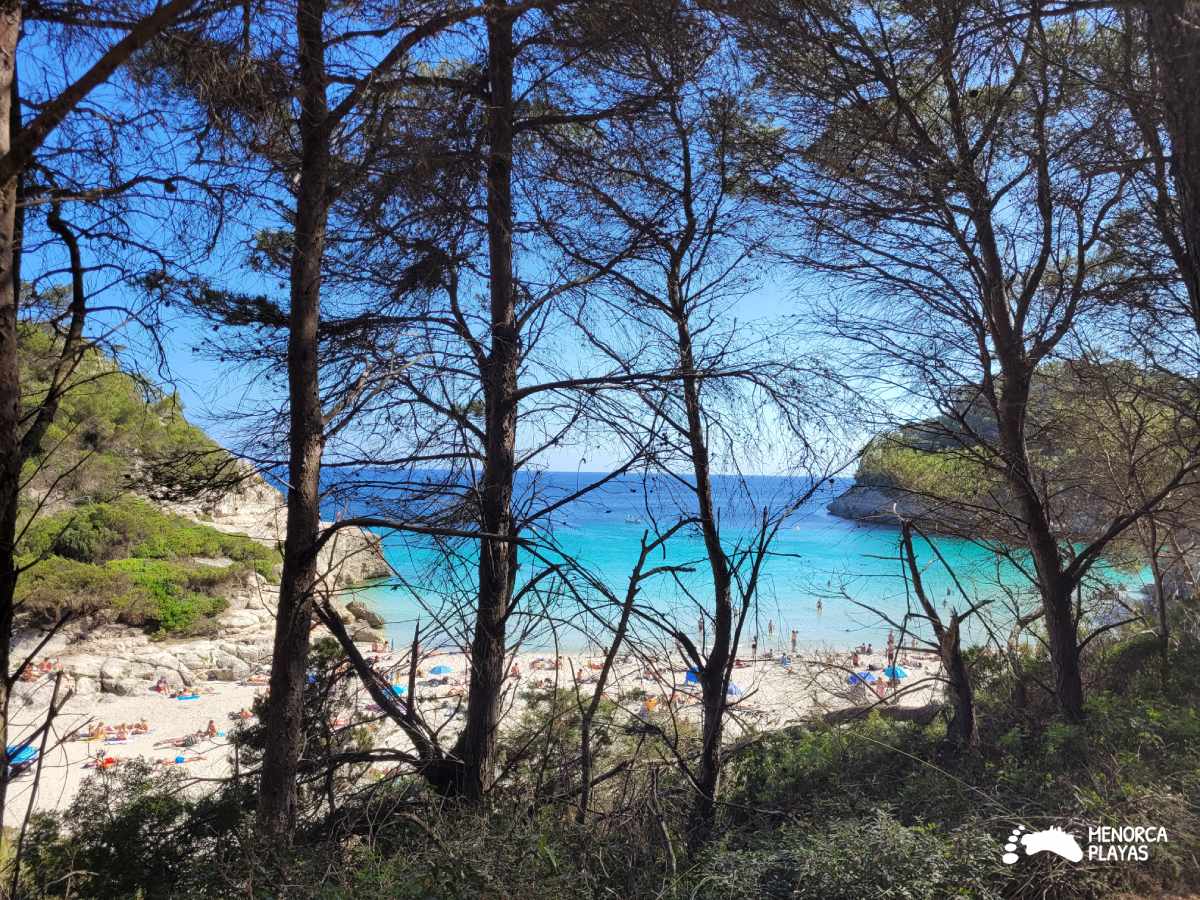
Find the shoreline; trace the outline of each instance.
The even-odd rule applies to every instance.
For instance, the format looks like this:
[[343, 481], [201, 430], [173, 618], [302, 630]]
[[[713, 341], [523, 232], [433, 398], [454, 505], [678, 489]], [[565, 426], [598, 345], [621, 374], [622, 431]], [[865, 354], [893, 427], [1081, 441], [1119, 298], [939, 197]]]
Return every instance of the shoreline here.
[[[186, 760], [178, 766], [193, 780], [193, 790], [209, 779], [229, 777], [234, 767], [229, 739], [238, 711], [249, 709], [263, 685], [229, 682], [205, 682], [195, 700], [176, 700], [150, 690], [134, 695], [72, 695], [55, 723], [42, 769], [35, 810], [63, 810], [72, 802], [91, 769], [84, 767], [99, 750], [121, 762], [132, 758]], [[785, 668], [776, 655], [741, 662], [732, 677], [738, 693], [730, 699], [727, 739], [732, 740], [748, 732], [802, 722], [878, 698], [845, 684], [851, 652], [831, 649], [819, 656], [800, 655]], [[696, 693], [687, 682], [686, 670], [677, 659], [624, 656], [613, 668], [605, 694], [632, 720], [643, 714], [695, 719], [699, 713]], [[558, 670], [546, 654], [524, 649], [511, 658], [502, 703], [505, 721], [515, 724], [529, 706], [532, 694], [550, 688], [570, 689], [576, 678], [582, 691], [590, 696], [599, 657], [583, 653], [562, 653]], [[456, 650], [440, 649], [422, 654], [417, 700], [433, 727], [444, 726], [444, 742], [453, 737], [465, 719], [466, 655]], [[909, 675], [890, 707], [921, 708], [940, 700], [942, 685], [934, 679], [940, 670], [936, 657], [917, 652], [897, 651]], [[350, 700], [343, 711], [346, 725], [378, 723], [375, 746], [406, 750], [408, 738], [377, 711], [355, 678]], [[72, 740], [54, 744], [66, 734], [101, 721], [113, 727], [145, 718], [152, 732], [131, 737], [124, 743]], [[10, 743], [17, 744], [41, 722], [53, 687], [53, 678], [43, 678], [35, 687], [34, 702], [13, 715]], [[11, 781], [6, 807], [7, 816], [23, 817], [32, 787], [32, 773]], [[178, 739], [205, 729], [210, 719], [222, 735], [198, 740], [192, 747], [154, 747], [157, 742]], [[876, 648], [874, 654], [860, 656], [860, 669], [884, 666], [884, 650]], [[401, 664], [405, 654], [380, 654], [383, 666]], [[439, 678], [429, 671], [438, 664], [452, 670]], [[373, 656], [370, 645], [361, 645], [364, 655]], [[398, 679], [407, 683], [406, 671]]]

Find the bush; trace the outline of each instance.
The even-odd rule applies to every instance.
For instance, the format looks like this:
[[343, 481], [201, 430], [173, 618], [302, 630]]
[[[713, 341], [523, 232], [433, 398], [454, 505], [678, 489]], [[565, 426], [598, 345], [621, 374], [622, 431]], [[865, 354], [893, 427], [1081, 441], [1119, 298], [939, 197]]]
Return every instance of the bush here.
[[184, 788], [186, 779], [176, 770], [160, 768], [133, 758], [112, 771], [96, 773], [85, 780], [75, 800], [61, 816], [42, 814], [32, 819], [23, 871], [26, 897], [155, 898], [182, 896], [227, 896], [220, 876], [230, 857], [222, 850], [240, 825], [244, 812], [238, 791], [232, 788], [206, 799], [193, 799]]
[[905, 826], [883, 811], [876, 811], [872, 816], [828, 822], [820, 829], [785, 828], [755, 835], [751, 846], [711, 851], [694, 877], [698, 887], [695, 897], [711, 900], [757, 900], [761, 898], [812, 898], [816, 900], [858, 900], [875, 896], [900, 900], [936, 900], [956, 897], [984, 899], [1004, 896], [997, 886], [1006, 880], [999, 859], [1002, 851], [995, 838], [976, 832], [949, 836], [934, 825]]
[[82, 562], [99, 563], [130, 557], [145, 559], [179, 560], [199, 557], [228, 558], [273, 580], [279, 552], [243, 535], [229, 534], [160, 510], [152, 504], [131, 495], [123, 495], [108, 502], [86, 504], [35, 521], [28, 528], [18, 551], [25, 557], [53, 555]]
[[[59, 409], [42, 442], [42, 453], [29, 460], [23, 473], [34, 494], [49, 492], [56, 497], [110, 499], [150, 472], [163, 487], [170, 482], [199, 483], [228, 463], [230, 457], [201, 431], [186, 421], [178, 397], [166, 395], [120, 368], [117, 361], [95, 348], [87, 348], [68, 381]], [[50, 328], [23, 321], [17, 336], [25, 414], [45, 395], [55, 363], [61, 351], [61, 340]]]
[[132, 559], [116, 560], [99, 565], [52, 556], [36, 564], [18, 582], [16, 597], [23, 611], [47, 620], [56, 618], [69, 610], [77, 614], [93, 614], [107, 609], [114, 611], [117, 621], [165, 634], [179, 635], [209, 631], [208, 622], [228, 606], [218, 592], [239, 580], [245, 571], [239, 564], [217, 567], [154, 560]]

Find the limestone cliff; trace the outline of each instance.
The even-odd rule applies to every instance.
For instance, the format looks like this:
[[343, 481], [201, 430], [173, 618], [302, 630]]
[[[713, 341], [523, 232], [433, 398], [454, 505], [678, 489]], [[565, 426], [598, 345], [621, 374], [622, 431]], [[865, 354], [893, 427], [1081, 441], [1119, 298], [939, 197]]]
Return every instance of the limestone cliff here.
[[[285, 536], [287, 516], [286, 501], [282, 493], [257, 475], [248, 475], [237, 492], [227, 492], [197, 500], [163, 504], [171, 511], [203, 523], [223, 532], [244, 534], [270, 546], [281, 546]], [[320, 557], [321, 569], [333, 587], [343, 587], [388, 575], [390, 570], [383, 555], [379, 538], [367, 531], [356, 528], [345, 528], [325, 546]]]

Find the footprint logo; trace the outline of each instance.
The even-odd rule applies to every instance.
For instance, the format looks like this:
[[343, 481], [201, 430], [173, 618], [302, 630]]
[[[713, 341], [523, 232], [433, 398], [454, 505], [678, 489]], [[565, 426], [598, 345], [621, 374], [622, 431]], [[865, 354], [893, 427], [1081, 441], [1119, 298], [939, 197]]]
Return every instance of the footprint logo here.
[[1050, 852], [1072, 862], [1080, 862], [1083, 857], [1083, 852], [1074, 836], [1060, 828], [1056, 827], [1034, 832], [1027, 832], [1025, 826], [1019, 825], [1010, 834], [1004, 848], [1006, 852], [1002, 855], [1002, 862], [1007, 865], [1014, 864], [1019, 859], [1018, 846], [1022, 846], [1027, 857], [1043, 852]]
[[1002, 855], [1002, 862], [1008, 866], [1017, 862], [1019, 858], [1017, 851], [1019, 843], [1022, 839], [1025, 829], [1025, 825], [1019, 825], [1010, 834], [1004, 848], [1006, 852]]

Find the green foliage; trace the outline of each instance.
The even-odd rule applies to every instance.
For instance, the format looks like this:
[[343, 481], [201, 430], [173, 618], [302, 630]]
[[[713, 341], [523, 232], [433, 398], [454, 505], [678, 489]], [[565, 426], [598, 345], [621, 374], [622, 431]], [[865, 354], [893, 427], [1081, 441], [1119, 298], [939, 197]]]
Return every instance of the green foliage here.
[[[1136, 884], [1193, 884], [1200, 880], [1200, 870], [1189, 848], [1200, 845], [1200, 819], [1193, 804], [1200, 781], [1200, 721], [1196, 688], [1186, 673], [1194, 671], [1200, 652], [1192, 647], [1175, 650], [1170, 684], [1160, 685], [1157, 665], [1128, 649], [1143, 642], [1137, 635], [1095, 654], [1093, 675], [1119, 659], [1122, 693], [1092, 690], [1085, 723], [1067, 724], [1053, 718], [1050, 705], [1012, 704], [1012, 680], [995, 665], [977, 667], [977, 702], [982, 731], [978, 753], [943, 760], [936, 751], [940, 730], [872, 718], [846, 729], [827, 727], [794, 728], [765, 737], [735, 761], [730, 780], [732, 808], [762, 808], [780, 811], [799, 823], [811, 842], [839, 822], [860, 823], [869, 852], [885, 860], [890, 854], [865, 824], [886, 813], [906, 828], [922, 828], [935, 821], [939, 829], [922, 832], [921, 841], [944, 845], [922, 848], [936, 866], [939, 854], [949, 861], [958, 852], [983, 852], [979, 871], [993, 873], [987, 889], [1005, 896], [1103, 897]], [[1149, 861], [1130, 868], [1039, 858], [1008, 871], [995, 867], [999, 838], [1016, 823], [1063, 826], [1160, 824], [1168, 828], [1171, 843], [1156, 846]], [[866, 897], [878, 892], [853, 865], [854, 853], [827, 846], [812, 861], [788, 857], [787, 867], [805, 870], [813, 883], [826, 885], [825, 892], [795, 896], [845, 896], [826, 880], [830, 866]], [[732, 817], [735, 832], [757, 832], [757, 816], [746, 812]], [[768, 852], [753, 872], [756, 879], [773, 864]], [[1022, 664], [1044, 679], [1040, 658]], [[956, 896], [946, 888], [912, 896]], [[1132, 656], [1144, 664], [1134, 672], [1126, 664]], [[899, 856], [890, 866], [902, 874], [905, 865]], [[1023, 873], [1024, 882], [1006, 882], [1005, 877]], [[967, 896], [990, 896], [981, 887]], [[901, 846], [904, 835], [889, 830]]]
[[[24, 611], [50, 620], [68, 609], [85, 614], [113, 610], [118, 621], [164, 634], [182, 635], [211, 632], [213, 618], [228, 606], [220, 594], [252, 571], [274, 579], [279, 552], [242, 535], [230, 535], [158, 509], [153, 505], [128, 494], [106, 502], [86, 504], [35, 520], [27, 530], [19, 548], [21, 564], [33, 564], [18, 581], [17, 596]], [[197, 558], [226, 559], [229, 564], [211, 565], [191, 562]]]
[[15, 596], [22, 611], [42, 619], [53, 619], [69, 610], [83, 615], [109, 610], [117, 621], [163, 634], [184, 635], [210, 632], [213, 627], [211, 620], [228, 606], [219, 593], [244, 578], [245, 569], [239, 564], [217, 567], [156, 560], [126, 559], [97, 564], [51, 556], [38, 563], [21, 576]]
[[164, 770], [135, 758], [110, 771], [98, 773], [85, 781], [76, 798], [62, 816], [37, 815], [31, 823], [24, 869], [24, 889], [29, 897], [87, 897], [102, 900], [134, 897], [223, 896], [219, 874], [220, 860], [218, 835], [227, 839], [241, 824], [245, 799], [237, 787], [205, 799], [196, 799], [184, 789], [186, 778], [176, 770]]
[[910, 445], [900, 433], [879, 436], [874, 439], [865, 450], [860, 462], [857, 477], [864, 484], [898, 488], [926, 495], [967, 500], [981, 496], [993, 479], [981, 464], [962, 449], [927, 449]]
[[[22, 476], [35, 496], [47, 491], [64, 498], [105, 500], [144, 480], [145, 471], [152, 469], [157, 480], [196, 482], [227, 464], [229, 457], [199, 429], [186, 422], [178, 396], [166, 395], [121, 369], [113, 359], [94, 348], [88, 348], [70, 376], [58, 410], [38, 450], [26, 464]], [[60, 352], [60, 342], [49, 330], [27, 322], [20, 327], [19, 342], [23, 414], [28, 415], [42, 403], [48, 391], [54, 363]]]
[[18, 550], [23, 556], [32, 557], [55, 555], [82, 562], [99, 563], [129, 557], [144, 559], [179, 560], [199, 557], [228, 558], [271, 579], [279, 559], [279, 552], [243, 535], [229, 534], [160, 510], [152, 504], [131, 495], [122, 495], [108, 502], [86, 504], [35, 520], [28, 529]]
[[997, 898], [1003, 895], [996, 885], [1003, 882], [998, 841], [976, 831], [949, 836], [934, 825], [904, 825], [888, 814], [878, 810], [872, 815], [823, 823], [821, 828], [786, 828], [755, 833], [748, 845], [715, 850], [703, 861], [695, 897], [705, 900], [741, 900], [809, 898], [816, 900], [858, 900], [871, 897], [887, 897], [899, 900], [939, 900], [943, 898]]

